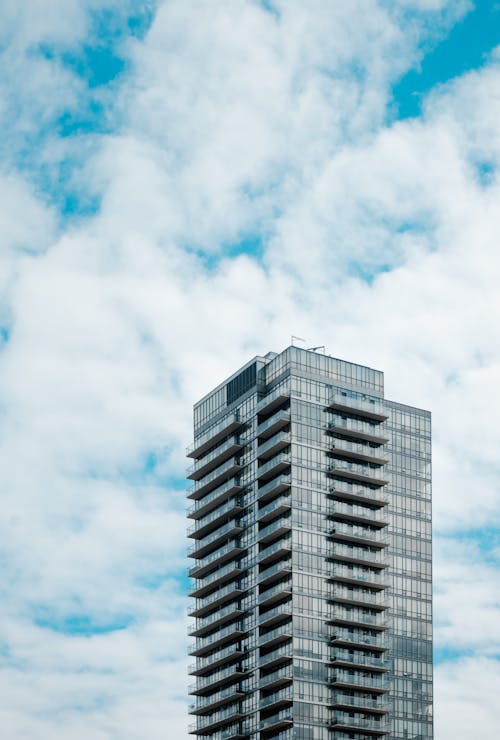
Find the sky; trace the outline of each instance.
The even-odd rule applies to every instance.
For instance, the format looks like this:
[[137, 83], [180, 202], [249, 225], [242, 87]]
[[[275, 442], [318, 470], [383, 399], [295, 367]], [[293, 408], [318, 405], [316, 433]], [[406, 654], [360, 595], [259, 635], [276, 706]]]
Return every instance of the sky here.
[[500, 4], [468, 0], [287, 0], [29, 0], [0, 4], [0, 458], [2, 472], [0, 656], [0, 724], [5, 740], [151, 740], [187, 738], [185, 448], [191, 441], [191, 404], [256, 354], [283, 350], [295, 334], [339, 357], [384, 370], [387, 397], [433, 411], [436, 740], [497, 739], [500, 735], [499, 469], [500, 303]]

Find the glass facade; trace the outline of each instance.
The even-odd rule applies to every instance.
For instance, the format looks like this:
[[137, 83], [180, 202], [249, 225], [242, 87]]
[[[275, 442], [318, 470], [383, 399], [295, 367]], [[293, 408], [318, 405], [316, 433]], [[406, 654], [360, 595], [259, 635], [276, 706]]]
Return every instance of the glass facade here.
[[194, 406], [194, 441], [187, 452], [193, 462], [187, 474], [194, 484], [190, 491], [189, 526], [192, 588], [192, 707], [191, 734], [217, 740], [271, 738], [306, 740], [385, 738], [421, 740], [432, 738], [432, 663], [430, 413], [385, 400], [382, 372], [291, 346], [283, 352], [255, 358]]

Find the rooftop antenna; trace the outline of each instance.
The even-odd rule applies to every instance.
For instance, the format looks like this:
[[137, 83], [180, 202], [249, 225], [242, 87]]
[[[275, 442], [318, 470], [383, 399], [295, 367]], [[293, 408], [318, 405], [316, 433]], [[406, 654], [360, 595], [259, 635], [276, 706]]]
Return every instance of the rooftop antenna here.
[[296, 341], [300, 341], [299, 342], [305, 343], [306, 340], [297, 336], [293, 335], [291, 335], [291, 346], [297, 346], [293, 343]]
[[322, 353], [325, 354], [325, 346], [323, 345], [320, 346], [308, 348], [308, 351], [312, 351], [315, 352], [321, 350], [322, 350]]

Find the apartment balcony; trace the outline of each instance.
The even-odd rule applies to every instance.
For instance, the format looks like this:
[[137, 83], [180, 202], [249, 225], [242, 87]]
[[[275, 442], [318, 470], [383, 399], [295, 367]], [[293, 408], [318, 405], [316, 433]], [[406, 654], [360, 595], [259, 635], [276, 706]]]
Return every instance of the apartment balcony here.
[[382, 448], [370, 447], [368, 443], [354, 442], [345, 439], [333, 438], [328, 447], [329, 454], [335, 457], [372, 464], [378, 466], [383, 466], [388, 462], [388, 458], [384, 456]]
[[376, 488], [360, 486], [359, 481], [346, 481], [336, 479], [334, 483], [331, 485], [327, 494], [335, 500], [346, 501], [370, 505], [376, 507], [385, 507], [388, 503], [388, 494], [379, 487]]
[[279, 475], [274, 478], [258, 489], [257, 495], [260, 503], [264, 503], [284, 492], [290, 489], [291, 485], [291, 475]]
[[383, 468], [369, 466], [344, 460], [337, 459], [328, 466], [326, 471], [329, 476], [343, 480], [350, 480], [366, 484], [373, 487], [381, 487], [388, 483], [388, 479], [384, 476], [384, 472]]
[[284, 471], [289, 469], [291, 465], [291, 457], [289, 453], [279, 453], [258, 468], [257, 473], [257, 477], [260, 483], [265, 483], [269, 480], [283, 473]]
[[284, 709], [260, 721], [259, 728], [261, 735], [265, 737], [270, 733], [274, 734], [280, 732], [285, 729], [293, 726], [292, 714], [290, 709]]
[[380, 423], [389, 418], [389, 415], [384, 407], [384, 403], [380, 399], [353, 397], [337, 392], [332, 395], [328, 404], [328, 409], [340, 412], [341, 414], [364, 418]]
[[374, 631], [384, 631], [387, 627], [387, 621], [382, 613], [378, 612], [374, 613], [365, 613], [367, 609], [360, 609], [355, 607], [351, 609], [344, 609], [340, 607], [333, 609], [326, 621], [332, 625], [347, 626], [354, 626], [360, 628], [367, 628]]
[[331, 704], [332, 708], [337, 709], [350, 711], [355, 710], [363, 713], [367, 713], [377, 715], [386, 715], [390, 710], [390, 706], [382, 693], [374, 697], [369, 694], [360, 693], [356, 693], [352, 695], [340, 693], [333, 694]]
[[337, 520], [328, 535], [335, 540], [341, 542], [350, 542], [360, 545], [366, 545], [375, 548], [384, 548], [388, 545], [389, 539], [387, 534], [381, 529], [373, 530], [367, 527], [362, 526], [343, 521], [339, 522]]
[[277, 692], [267, 695], [260, 699], [259, 706], [262, 715], [263, 712], [275, 711], [291, 705], [293, 702], [293, 695], [288, 687]]
[[196, 483], [193, 489], [188, 493], [188, 497], [192, 499], [198, 500], [235, 476], [241, 473], [243, 466], [235, 459], [229, 459], [206, 476], [200, 481]]
[[258, 621], [259, 628], [270, 628], [283, 621], [292, 617], [292, 602], [290, 600], [286, 602], [259, 614]]
[[352, 418], [347, 418], [337, 415], [327, 423], [325, 431], [328, 434], [339, 437], [362, 440], [376, 445], [381, 446], [390, 441], [388, 436], [382, 436], [377, 422], [373, 423], [369, 421]]
[[293, 683], [292, 670], [292, 666], [290, 665], [281, 668], [263, 676], [261, 676], [259, 683], [259, 688], [268, 690], [273, 689]]
[[244, 531], [244, 527], [235, 521], [230, 521], [199, 541], [195, 541], [188, 549], [187, 554], [190, 558], [200, 559], [214, 550], [227, 540], [237, 537]]
[[188, 616], [197, 618], [202, 617], [209, 613], [213, 610], [221, 607], [230, 602], [241, 599], [248, 589], [242, 584], [238, 582], [233, 582], [212, 593], [208, 596], [201, 599], [197, 599], [195, 606], [188, 611]]
[[383, 653], [388, 650], [388, 643], [386, 635], [381, 631], [361, 629], [354, 629], [351, 627], [344, 627], [337, 625], [333, 625], [333, 633], [330, 639], [331, 644], [336, 648], [359, 649], [365, 650], [370, 648], [370, 651]]
[[188, 673], [194, 676], [202, 676], [211, 673], [217, 668], [226, 666], [239, 661], [246, 655], [245, 651], [233, 645], [229, 645], [221, 650], [210, 654], [204, 658], [200, 658], [194, 663], [189, 666]]
[[[240, 485], [237, 479], [230, 479], [205, 496], [200, 500], [195, 502], [188, 510], [188, 517], [194, 519], [200, 519], [213, 510], [232, 497], [244, 491], [244, 487]], [[191, 498], [194, 489], [187, 495]]]
[[336, 603], [356, 606], [361, 608], [366, 607], [376, 610], [382, 611], [389, 608], [389, 601], [382, 591], [372, 593], [361, 588], [351, 589], [337, 587], [332, 593], [328, 595], [328, 601], [332, 603]]
[[280, 497], [261, 507], [257, 513], [257, 518], [260, 524], [262, 525], [290, 511], [291, 507], [291, 501], [290, 496], [280, 496]]
[[366, 672], [347, 671], [340, 669], [332, 672], [329, 677], [329, 682], [334, 688], [351, 689], [362, 689], [366, 692], [377, 694], [387, 693], [389, 689], [389, 683], [386, 676], [382, 674], [370, 674]]
[[211, 532], [216, 529], [222, 524], [232, 518], [240, 517], [244, 512], [246, 507], [244, 506], [241, 498], [236, 498], [225, 502], [224, 504], [211, 512], [201, 519], [193, 523], [188, 529], [188, 537], [195, 539], [201, 539]]
[[[273, 583], [282, 579], [292, 572], [290, 558], [286, 560], [280, 560], [279, 562], [267, 567], [260, 571], [259, 576], [259, 587], [268, 587]], [[290, 550], [286, 551], [289, 555]]]
[[270, 438], [279, 431], [283, 429], [290, 424], [290, 411], [279, 411], [258, 425], [257, 430], [257, 435], [258, 439], [262, 440]]
[[259, 594], [258, 603], [260, 607], [268, 607], [291, 596], [292, 592], [290, 579], [279, 583], [267, 589]]
[[292, 639], [292, 626], [291, 622], [288, 622], [276, 628], [259, 635], [258, 645], [262, 648], [269, 648]]
[[198, 718], [197, 724], [190, 726], [189, 734], [204, 735], [213, 735], [215, 731], [227, 725], [235, 723], [245, 718], [246, 714], [239, 709], [239, 707], [232, 707], [231, 705], [228, 709], [213, 713], [207, 718]]
[[330, 727], [334, 732], [338, 731], [351, 733], [358, 732], [375, 737], [380, 736], [387, 735], [389, 731], [387, 724], [385, 722], [377, 721], [374, 719], [366, 719], [358, 715], [351, 715], [347, 713], [339, 713], [333, 717], [331, 722]]
[[229, 542], [212, 553], [208, 556], [204, 558], [202, 562], [189, 569], [189, 576], [193, 578], [201, 578], [215, 569], [220, 567], [227, 562], [240, 558], [247, 552], [247, 548], [242, 546], [235, 541]]
[[250, 727], [243, 727], [236, 725], [236, 726], [219, 730], [217, 733], [212, 735], [212, 740], [249, 740], [250, 736]]
[[242, 430], [246, 426], [246, 422], [240, 420], [238, 413], [233, 413], [224, 418], [221, 422], [215, 425], [195, 440], [186, 450], [186, 457], [199, 458], [230, 435]]
[[329, 574], [328, 579], [335, 582], [351, 584], [358, 587], [364, 587], [381, 590], [386, 589], [388, 585], [386, 578], [382, 571], [376, 571], [365, 569], [345, 566], [336, 562], [333, 565], [333, 572]]
[[200, 598], [205, 596], [209, 593], [219, 588], [226, 583], [234, 580], [246, 573], [246, 568], [242, 568], [232, 563], [228, 563], [227, 565], [217, 569], [204, 578], [200, 580], [189, 594], [190, 597]]
[[205, 715], [210, 714], [216, 710], [227, 704], [233, 703], [242, 699], [246, 696], [246, 692], [241, 691], [238, 687], [229, 687], [200, 700], [190, 705], [189, 710], [189, 714], [194, 715]]
[[259, 446], [257, 452], [257, 456], [258, 460], [268, 460], [289, 446], [291, 441], [290, 433], [281, 431], [283, 432], [279, 432]]
[[248, 670], [242, 670], [241, 667], [233, 665], [214, 671], [209, 675], [198, 679], [196, 683], [191, 685], [188, 692], [190, 695], [203, 696], [211, 694], [215, 691], [219, 690], [223, 687], [231, 686], [242, 681], [250, 675]]
[[187, 478], [195, 481], [199, 480], [231, 458], [233, 458], [245, 448], [246, 443], [239, 441], [235, 437], [231, 437], [218, 447], [201, 458], [188, 468], [187, 473]]
[[369, 546], [365, 547], [358, 547], [343, 542], [333, 541], [331, 544], [331, 551], [326, 558], [333, 560], [361, 565], [375, 569], [383, 569], [387, 567], [387, 564], [383, 550], [378, 548], [373, 548]]
[[261, 399], [256, 408], [256, 413], [260, 416], [264, 416], [268, 417], [273, 412], [282, 407], [290, 401], [290, 395], [289, 391], [282, 388], [277, 388], [277, 389], [266, 394], [264, 398]]
[[293, 651], [291, 641], [282, 645], [259, 657], [259, 667], [266, 670], [290, 663], [293, 659]]
[[260, 567], [269, 565], [279, 559], [287, 557], [291, 552], [291, 541], [289, 538], [280, 540], [268, 546], [260, 551], [258, 557]]
[[354, 668], [358, 670], [362, 670], [376, 672], [385, 673], [389, 670], [383, 654], [374, 654], [358, 651], [355, 652], [349, 649], [343, 648], [336, 646], [329, 662], [333, 665], [340, 668], [344, 667], [348, 669]]
[[328, 516], [338, 521], [347, 522], [352, 522], [380, 528], [386, 527], [388, 523], [386, 519], [386, 515], [383, 509], [370, 507], [366, 505], [362, 505], [351, 502], [335, 501], [333, 504]]
[[210, 632], [233, 620], [240, 619], [248, 611], [243, 609], [237, 604], [230, 603], [230, 604], [217, 610], [205, 617], [201, 617], [196, 620], [196, 626], [190, 629], [188, 634], [191, 636], [201, 637]]
[[244, 629], [239, 622], [234, 622], [214, 633], [212, 633], [203, 638], [199, 638], [195, 643], [190, 646], [189, 650], [189, 654], [198, 657], [202, 657], [220, 647], [233, 643], [242, 639], [248, 634], [248, 630]]
[[282, 517], [274, 520], [271, 523], [267, 524], [259, 530], [257, 537], [258, 542], [262, 545], [268, 544], [280, 538], [291, 531], [291, 517]]

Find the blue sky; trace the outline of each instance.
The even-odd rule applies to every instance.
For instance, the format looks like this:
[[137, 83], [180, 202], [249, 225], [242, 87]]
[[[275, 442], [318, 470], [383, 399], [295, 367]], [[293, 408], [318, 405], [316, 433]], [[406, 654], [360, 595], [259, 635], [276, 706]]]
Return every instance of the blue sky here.
[[6, 704], [1, 723], [9, 738], [155, 740], [168, 725], [176, 738], [186, 737], [186, 698], [178, 677], [186, 675], [185, 447], [191, 439], [191, 403], [257, 353], [283, 349], [293, 333], [335, 355], [385, 370], [387, 395], [433, 411], [437, 726], [440, 740], [468, 740], [480, 721], [484, 740], [497, 740], [500, 729], [487, 693], [500, 690], [497, 585], [499, 545], [497, 390], [500, 361], [498, 334], [500, 109], [497, 92], [500, 81], [500, 11], [495, 2], [389, 2], [370, 0], [341, 4], [273, 2], [273, 12], [255, 0], [225, 0], [215, 3], [60, 0], [54, 3], [30, 1], [16, 10], [0, 9], [2, 38], [0, 213], [3, 246], [0, 256], [0, 454], [5, 483], [1, 557], [5, 567], [2, 682]]

